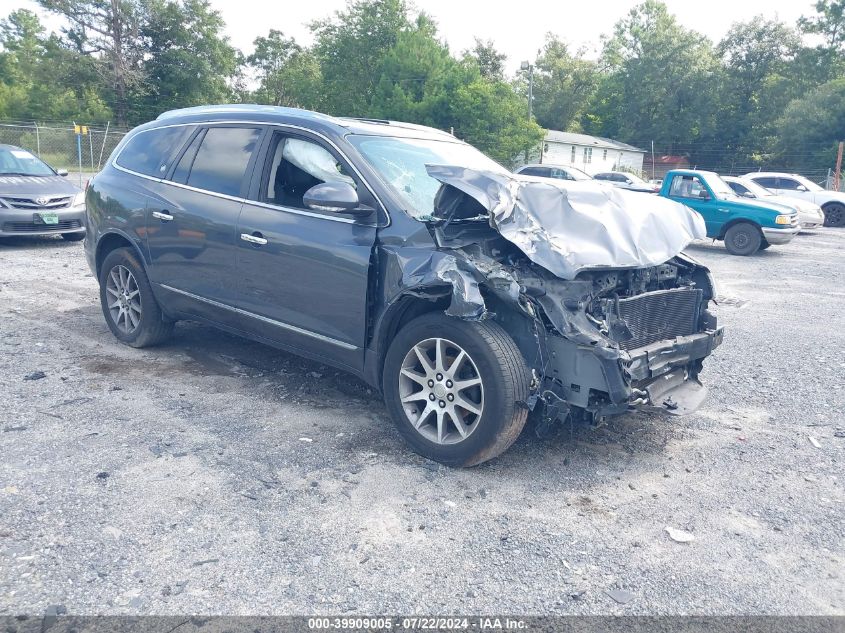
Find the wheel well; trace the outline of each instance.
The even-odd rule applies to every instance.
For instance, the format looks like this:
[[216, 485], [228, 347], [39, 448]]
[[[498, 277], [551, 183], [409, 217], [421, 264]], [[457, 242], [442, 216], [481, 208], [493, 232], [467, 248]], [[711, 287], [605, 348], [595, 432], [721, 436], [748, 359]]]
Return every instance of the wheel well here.
[[399, 331], [408, 323], [414, 319], [426, 313], [446, 310], [451, 298], [447, 295], [439, 296], [434, 294], [429, 297], [413, 296], [407, 295], [401, 298], [385, 318], [387, 320], [380, 329], [378, 340], [378, 371], [380, 377], [382, 372], [387, 350], [390, 343]]
[[830, 207], [834, 207], [836, 206], [841, 207], [845, 207], [845, 205], [841, 202], [834, 200], [825, 203], [821, 205], [822, 209], [826, 210]]
[[110, 233], [101, 238], [97, 244], [95, 263], [97, 277], [99, 278], [101, 267], [103, 262], [109, 253], [119, 248], [128, 247], [135, 250], [134, 245], [126, 238], [120, 234]]
[[726, 232], [733, 226], [740, 224], [748, 224], [755, 227], [762, 236], [762, 231], [760, 225], [753, 221], [748, 219], [742, 218], [738, 218], [730, 221], [723, 226], [719, 235], [717, 239], [724, 239]]

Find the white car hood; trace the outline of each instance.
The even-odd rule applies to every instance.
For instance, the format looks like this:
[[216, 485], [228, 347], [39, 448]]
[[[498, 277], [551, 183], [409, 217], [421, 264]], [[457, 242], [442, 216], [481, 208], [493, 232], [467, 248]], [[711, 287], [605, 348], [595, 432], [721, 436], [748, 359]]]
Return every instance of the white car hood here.
[[706, 238], [706, 229], [702, 217], [690, 208], [662, 197], [648, 196], [614, 187], [598, 187], [592, 182], [568, 182], [564, 185], [550, 180], [527, 181], [502, 173], [474, 170], [456, 166], [428, 165], [427, 170], [430, 176], [465, 193], [480, 203], [490, 214], [490, 223], [501, 235], [521, 249], [529, 259], [563, 279], [570, 280], [583, 270], [609, 268], [638, 268], [659, 265], [680, 253], [692, 240]]

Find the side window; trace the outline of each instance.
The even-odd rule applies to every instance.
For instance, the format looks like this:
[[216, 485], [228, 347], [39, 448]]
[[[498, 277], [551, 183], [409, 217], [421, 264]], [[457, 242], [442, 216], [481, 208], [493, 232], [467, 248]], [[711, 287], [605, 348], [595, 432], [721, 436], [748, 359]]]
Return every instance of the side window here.
[[121, 167], [146, 175], [163, 179], [169, 168], [169, 162], [197, 127], [193, 126], [175, 126], [142, 131], [134, 136], [121, 151], [115, 162]]
[[782, 177], [777, 179], [777, 188], [787, 190], [798, 190], [799, 186], [801, 186], [799, 182], [795, 180], [788, 178], [784, 178]]
[[550, 173], [550, 177], [555, 179], [568, 180], [572, 180], [568, 173], [563, 170], [555, 168], [551, 168]]
[[777, 179], [773, 177], [755, 177], [751, 179], [765, 188], [777, 188]]
[[518, 172], [523, 175], [536, 176], [548, 176], [548, 169], [540, 167], [528, 167]]
[[[240, 128], [212, 127], [207, 130], [190, 168], [187, 184], [193, 187], [232, 196], [239, 196], [248, 164], [252, 154], [256, 147], [262, 131], [257, 128]], [[183, 167], [180, 160], [179, 168]]]
[[710, 197], [706, 189], [697, 177], [685, 175], [676, 175], [673, 178], [669, 194], [671, 196], [686, 198], [705, 198]]
[[594, 179], [599, 180], [611, 180], [611, 175], [609, 174], [603, 173], [599, 173], [594, 176]]
[[316, 142], [282, 134], [276, 134], [273, 139], [268, 156], [269, 163], [261, 193], [261, 201], [299, 209], [307, 209], [303, 201], [304, 194], [313, 186], [328, 182], [345, 182], [358, 189], [356, 182], [334, 155]]

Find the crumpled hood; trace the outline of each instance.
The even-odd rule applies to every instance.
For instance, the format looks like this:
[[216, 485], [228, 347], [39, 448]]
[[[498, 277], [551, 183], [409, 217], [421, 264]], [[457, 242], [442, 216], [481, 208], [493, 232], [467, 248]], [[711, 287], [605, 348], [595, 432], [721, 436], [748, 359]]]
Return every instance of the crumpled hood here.
[[73, 195], [81, 191], [78, 187], [69, 182], [66, 177], [54, 176], [35, 177], [23, 176], [0, 176], [0, 196], [18, 196], [41, 195], [50, 196]]
[[680, 253], [692, 240], [706, 238], [706, 229], [702, 216], [687, 207], [662, 197], [646, 195], [613, 187], [598, 187], [593, 183], [568, 182], [560, 185], [550, 181], [522, 181], [508, 174], [474, 170], [456, 166], [428, 165], [427, 170], [430, 176], [471, 196], [490, 212], [490, 223], [501, 235], [514, 244], [530, 259], [562, 279], [571, 280], [582, 270], [608, 268], [638, 268], [659, 265]]

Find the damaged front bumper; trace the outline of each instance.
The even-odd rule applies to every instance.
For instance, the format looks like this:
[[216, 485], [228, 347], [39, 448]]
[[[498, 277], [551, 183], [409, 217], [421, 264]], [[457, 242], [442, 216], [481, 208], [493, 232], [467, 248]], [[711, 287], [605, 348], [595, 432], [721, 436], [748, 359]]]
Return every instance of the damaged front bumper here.
[[596, 354], [597, 348], [574, 344], [561, 336], [549, 336], [546, 341], [549, 352], [549, 362], [546, 373], [547, 388], [559, 395], [569, 408], [576, 407], [584, 411], [596, 420], [609, 416], [622, 414], [635, 408], [657, 409], [676, 415], [691, 413], [700, 405], [706, 395], [706, 389], [697, 378], [703, 360], [722, 342], [723, 328], [718, 328], [662, 341], [644, 347], [612, 354]]

